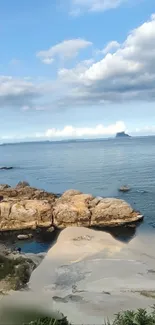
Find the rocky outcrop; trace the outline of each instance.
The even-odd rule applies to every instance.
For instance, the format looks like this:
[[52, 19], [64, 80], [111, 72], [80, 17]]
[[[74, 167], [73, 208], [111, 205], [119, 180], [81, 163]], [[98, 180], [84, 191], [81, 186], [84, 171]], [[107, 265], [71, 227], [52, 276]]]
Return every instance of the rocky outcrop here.
[[135, 212], [129, 204], [122, 200], [118, 199], [111, 198], [109, 199], [103, 199], [92, 209], [91, 226], [105, 227], [108, 226], [116, 226], [134, 222], [143, 217], [136, 212]]
[[84, 194], [80, 194], [80, 192], [75, 191], [71, 190], [73, 191], [68, 191], [61, 196], [56, 202], [54, 206], [53, 213], [53, 215], [54, 225], [59, 228], [64, 228], [68, 226], [82, 226], [89, 227], [91, 222], [91, 211], [89, 208], [89, 202], [93, 200], [93, 196], [92, 195]]
[[112, 198], [108, 199], [98, 198], [94, 198], [92, 195], [75, 192], [71, 190], [64, 193], [56, 202], [53, 209], [53, 215], [54, 225], [60, 228], [64, 228], [70, 226], [84, 226], [88, 227], [93, 226], [101, 227], [122, 225], [140, 220], [142, 217], [139, 213], [135, 212], [129, 204], [122, 200]]
[[140, 220], [142, 217], [139, 213], [135, 212], [129, 204], [122, 200], [116, 199], [105, 199], [101, 197], [96, 197], [96, 198], [89, 194], [84, 194], [76, 190], [72, 190], [66, 191], [59, 199], [56, 195], [30, 187], [29, 184], [24, 182], [19, 184], [14, 188], [0, 185], [0, 231], [32, 229], [53, 227], [53, 226], [61, 229], [70, 226], [83, 226], [87, 227], [94, 226], [100, 227], [109, 226], [115, 226], [133, 222]]
[[13, 290], [18, 290], [24, 287], [28, 282], [30, 278], [30, 276], [33, 270], [39, 265], [43, 258], [44, 257], [40, 254], [36, 255], [32, 254], [21, 255], [16, 252], [11, 252], [6, 249], [5, 249], [0, 252], [0, 294], [6, 294], [8, 291]]

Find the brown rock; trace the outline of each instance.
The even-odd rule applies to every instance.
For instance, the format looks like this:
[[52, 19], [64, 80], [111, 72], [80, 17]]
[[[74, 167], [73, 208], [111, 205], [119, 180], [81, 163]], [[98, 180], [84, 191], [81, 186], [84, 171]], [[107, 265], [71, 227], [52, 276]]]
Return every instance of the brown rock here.
[[67, 191], [59, 198], [54, 194], [50, 193], [27, 186], [19, 186], [14, 189], [6, 187], [0, 189], [0, 195], [3, 199], [0, 202], [0, 231], [13, 230], [35, 229], [39, 227], [47, 228], [54, 226], [61, 228], [72, 226], [86, 226], [84, 227], [95, 226], [99, 227], [108, 226], [115, 226], [134, 222], [143, 218], [141, 215], [133, 210], [130, 205], [124, 201], [117, 199], [111, 199], [95, 198], [89, 194], [84, 194], [76, 190], [71, 190]]
[[62, 197], [69, 197], [77, 195], [82, 194], [80, 191], [72, 189], [68, 190], [67, 191], [63, 193]]
[[63, 228], [69, 226], [84, 226], [89, 227], [90, 225], [91, 212], [88, 207], [91, 200], [93, 200], [93, 196], [88, 194], [80, 194], [75, 191], [75, 195], [73, 191], [72, 194], [64, 193], [62, 197], [57, 200], [55, 205], [54, 206], [53, 214], [54, 220], [54, 225], [59, 228]]
[[135, 212], [129, 204], [124, 201], [123, 200], [110, 198], [111, 199], [106, 198], [108, 199], [102, 199], [97, 206], [93, 209], [92, 208], [91, 226], [96, 226], [100, 227], [109, 226], [116, 226], [134, 222], [142, 219], [143, 218], [140, 214]]
[[0, 191], [3, 190], [8, 189], [6, 188], [10, 188], [11, 187], [7, 184], [0, 184]]
[[0, 230], [3, 231], [10, 230], [35, 229], [38, 227], [48, 227], [52, 225], [52, 210], [51, 203], [50, 205], [47, 201], [41, 200], [28, 200], [22, 201], [23, 200], [15, 202], [14, 201], [2, 202], [0, 204]]

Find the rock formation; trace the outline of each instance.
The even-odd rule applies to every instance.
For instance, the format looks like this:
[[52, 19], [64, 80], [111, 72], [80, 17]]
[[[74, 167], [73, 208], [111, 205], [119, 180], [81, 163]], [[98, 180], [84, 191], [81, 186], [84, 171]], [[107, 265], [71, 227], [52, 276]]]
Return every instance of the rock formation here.
[[15, 252], [11, 252], [5, 248], [4, 251], [1, 247], [0, 258], [0, 295], [2, 294], [6, 294], [8, 291], [13, 290], [18, 290], [22, 288], [26, 285], [30, 278], [30, 276], [33, 270], [39, 265], [43, 258], [43, 256], [38, 254], [39, 255], [32, 254], [20, 255], [19, 253]]
[[110, 199], [100, 198], [102, 197], [96, 198], [89, 194], [84, 194], [79, 191], [73, 190], [66, 191], [60, 198], [54, 194], [50, 193], [30, 187], [28, 183], [20, 183], [17, 187], [13, 188], [6, 186], [0, 185], [0, 231], [32, 229], [43, 228], [48, 228], [53, 226], [61, 229], [70, 226], [83, 226], [88, 227], [95, 226], [100, 227], [121, 225], [137, 221], [142, 219], [140, 213], [134, 211], [129, 204], [122, 200], [110, 198]]
[[130, 135], [129, 135], [124, 132], [119, 132], [116, 134], [116, 138], [124, 138], [128, 137], [129, 139]]

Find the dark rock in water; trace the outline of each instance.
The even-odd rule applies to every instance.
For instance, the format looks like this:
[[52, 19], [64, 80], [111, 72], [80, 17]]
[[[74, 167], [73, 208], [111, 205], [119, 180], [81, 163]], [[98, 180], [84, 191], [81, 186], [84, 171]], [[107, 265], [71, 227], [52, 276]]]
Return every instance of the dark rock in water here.
[[12, 165], [11, 167], [2, 166], [4, 167], [0, 167], [0, 170], [9, 170], [13, 169]]
[[29, 188], [30, 184], [28, 182], [24, 181], [20, 181], [17, 185], [16, 187], [19, 188], [23, 188], [28, 186]]
[[129, 139], [130, 135], [129, 135], [124, 132], [119, 132], [116, 134], [116, 138], [124, 138], [128, 137]]
[[126, 192], [130, 191], [130, 187], [126, 186], [123, 186], [119, 188], [119, 191], [122, 192]]

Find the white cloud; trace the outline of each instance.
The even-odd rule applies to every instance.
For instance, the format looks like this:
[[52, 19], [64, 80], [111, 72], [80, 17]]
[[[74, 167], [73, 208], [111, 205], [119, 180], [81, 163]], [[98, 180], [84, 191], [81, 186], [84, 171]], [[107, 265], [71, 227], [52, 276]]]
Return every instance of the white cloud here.
[[107, 54], [108, 52], [112, 52], [111, 51], [120, 47], [120, 44], [116, 41], [112, 41], [108, 43], [105, 48], [101, 51], [100, 52], [104, 54]]
[[[92, 58], [81, 62], [71, 69], [59, 69], [57, 80], [46, 80], [46, 78], [41, 78], [36, 80], [27, 78], [17, 78], [9, 76], [0, 76], [0, 108], [8, 106], [17, 107], [24, 110], [28, 110], [27, 107], [38, 110], [51, 109], [56, 110], [71, 107], [73, 109], [76, 107], [96, 106], [98, 105], [103, 106], [108, 103], [120, 103], [138, 100], [145, 101], [155, 101], [155, 15], [153, 14], [149, 20], [137, 28], [130, 32], [125, 41], [112, 53], [109, 52], [103, 56], [101, 60], [95, 61]], [[91, 43], [80, 39], [76, 40], [65, 41], [59, 44], [58, 48], [44, 56], [42, 59], [53, 60], [53, 56], [66, 57], [75, 56], [81, 48], [91, 45]], [[43, 97], [40, 103], [39, 102], [40, 97]]]
[[75, 16], [83, 12], [94, 12], [105, 11], [110, 9], [114, 9], [121, 5], [121, 4], [126, 2], [128, 0], [70, 0], [70, 6], [71, 8], [70, 13]]
[[64, 40], [64, 41], [53, 46], [47, 50], [44, 50], [37, 53], [37, 57], [39, 57], [42, 61], [42, 62], [46, 64], [50, 64], [53, 63], [54, 59], [57, 57], [60, 59], [70, 59], [77, 56], [80, 50], [84, 49], [91, 45], [92, 45], [92, 43], [83, 39], [77, 38], [79, 39]]
[[13, 76], [0, 76], [0, 108], [7, 107], [5, 106], [20, 107], [27, 107], [31, 104], [32, 104], [34, 100], [40, 97], [40, 87], [31, 82], [24, 79], [16, 78], [11, 77]]
[[155, 20], [153, 14], [149, 20], [131, 32], [126, 39], [114, 53], [109, 52], [99, 61], [92, 64], [88, 67], [79, 68], [79, 65], [73, 69], [66, 69], [59, 71], [59, 80], [64, 83], [65, 87], [69, 85], [65, 98], [61, 98], [58, 104], [61, 106], [76, 105], [96, 105], [105, 102], [117, 102], [138, 100], [153, 101], [155, 100], [155, 60], [154, 62], [155, 54]]
[[56, 128], [48, 129], [44, 134], [42, 133], [37, 133], [36, 136], [38, 138], [42, 137], [54, 139], [55, 138], [63, 139], [64, 138], [83, 138], [85, 137], [90, 138], [94, 138], [98, 137], [115, 135], [118, 132], [125, 131], [126, 127], [123, 121], [119, 121], [114, 124], [113, 124], [106, 126], [102, 125], [104, 124], [97, 125], [94, 127], [75, 127], [71, 125], [66, 126], [62, 129], [54, 129]]

